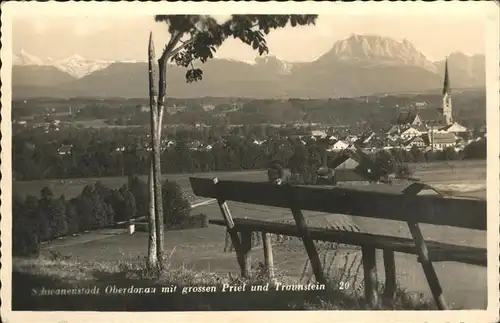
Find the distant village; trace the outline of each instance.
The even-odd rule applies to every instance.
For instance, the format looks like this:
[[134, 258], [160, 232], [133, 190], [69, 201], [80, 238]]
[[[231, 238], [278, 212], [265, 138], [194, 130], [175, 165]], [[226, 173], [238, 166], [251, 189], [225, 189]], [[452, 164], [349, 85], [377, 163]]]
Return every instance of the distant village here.
[[[468, 129], [454, 120], [450, 82], [446, 63], [442, 95], [442, 105], [439, 109], [429, 108], [427, 102], [414, 102], [408, 106], [401, 107], [395, 106], [400, 112], [399, 116], [392, 126], [387, 131], [370, 131], [363, 133], [354, 133], [346, 127], [332, 127], [328, 125], [310, 123], [295, 124], [296, 133], [288, 136], [299, 139], [305, 145], [312, 140], [326, 141], [327, 151], [339, 152], [353, 146], [367, 153], [383, 150], [402, 149], [409, 151], [416, 148], [424, 152], [429, 151], [441, 151], [447, 148], [452, 148], [457, 152], [464, 150], [466, 146], [476, 141], [486, 138], [486, 126], [482, 127], [479, 131]], [[39, 127], [43, 127], [46, 133], [59, 131], [65, 124], [55, 118], [57, 113], [52, 116], [52, 121], [36, 125]], [[195, 140], [188, 143], [189, 149], [194, 150], [211, 150], [215, 142], [202, 142]], [[176, 144], [175, 139], [162, 138], [163, 149], [167, 149]], [[137, 149], [144, 151], [151, 151], [147, 135]], [[63, 145], [59, 149], [59, 153], [63, 155], [71, 153], [71, 147]], [[264, 145], [270, 138], [260, 138], [253, 141], [254, 145]], [[23, 127], [27, 126], [26, 120], [15, 120], [13, 124]], [[167, 113], [173, 113], [180, 108], [176, 105], [167, 107]], [[195, 124], [193, 128], [204, 128], [209, 126], [202, 124]], [[116, 151], [124, 151], [126, 147], [117, 147]], [[209, 105], [203, 109], [214, 109], [213, 105]], [[306, 127], [310, 129], [307, 134], [302, 130]], [[268, 124], [278, 128], [286, 126]], [[226, 125], [230, 128], [238, 127], [238, 125]]]

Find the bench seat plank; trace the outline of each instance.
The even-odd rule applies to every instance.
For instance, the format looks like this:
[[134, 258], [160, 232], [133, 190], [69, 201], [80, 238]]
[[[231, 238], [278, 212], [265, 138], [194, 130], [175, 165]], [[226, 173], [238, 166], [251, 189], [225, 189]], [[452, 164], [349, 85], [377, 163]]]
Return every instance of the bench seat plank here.
[[[335, 230], [334, 229], [317, 227], [309, 227], [310, 236], [313, 240], [317, 240], [369, 247], [374, 247], [377, 249], [386, 249], [398, 252], [417, 255], [418, 253], [411, 238], [396, 237], [366, 233]], [[487, 262], [487, 253], [485, 248], [480, 248], [456, 245], [433, 241], [426, 241], [429, 252], [430, 261], [453, 261], [466, 263], [475, 265], [486, 266]], [[237, 231], [251, 231], [300, 237], [300, 235], [295, 224], [290, 224], [259, 220], [238, 218], [234, 220], [234, 229]], [[208, 220], [210, 224], [225, 226], [224, 220]]]

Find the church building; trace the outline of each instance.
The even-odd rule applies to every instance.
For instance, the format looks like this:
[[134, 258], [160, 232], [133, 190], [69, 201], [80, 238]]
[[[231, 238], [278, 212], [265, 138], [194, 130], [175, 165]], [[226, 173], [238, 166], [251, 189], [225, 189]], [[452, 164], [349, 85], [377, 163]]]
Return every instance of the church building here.
[[442, 93], [442, 100], [440, 106], [429, 107], [426, 105], [422, 105], [400, 112], [397, 122], [399, 125], [416, 126], [430, 126], [437, 129], [447, 127], [454, 124], [452, 107], [451, 90], [449, 73], [448, 68], [448, 62], [446, 59], [445, 64], [445, 69]]

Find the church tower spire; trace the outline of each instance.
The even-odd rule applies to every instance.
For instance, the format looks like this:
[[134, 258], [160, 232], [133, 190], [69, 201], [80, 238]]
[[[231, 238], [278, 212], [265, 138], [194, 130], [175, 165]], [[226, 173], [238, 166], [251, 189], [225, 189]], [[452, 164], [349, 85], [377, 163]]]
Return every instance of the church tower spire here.
[[445, 118], [447, 126], [453, 123], [452, 111], [451, 92], [449, 76], [448, 67], [448, 58], [446, 58], [445, 63], [445, 72], [444, 79], [442, 95], [443, 94], [442, 108], [442, 112]]

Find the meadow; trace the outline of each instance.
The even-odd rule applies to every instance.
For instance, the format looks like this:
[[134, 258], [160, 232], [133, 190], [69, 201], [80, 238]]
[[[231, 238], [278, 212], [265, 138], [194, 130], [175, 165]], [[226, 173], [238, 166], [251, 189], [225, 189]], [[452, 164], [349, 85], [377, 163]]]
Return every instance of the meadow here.
[[[426, 183], [430, 183], [439, 185], [456, 183], [469, 184], [473, 185], [486, 180], [486, 161], [482, 160], [473, 160], [471, 161], [443, 161], [428, 163], [421, 163], [409, 164], [410, 168], [415, 172], [415, 177]], [[114, 189], [118, 188], [127, 182], [127, 177], [102, 177], [98, 178], [86, 178], [55, 180], [15, 181], [11, 184], [13, 192], [23, 197], [30, 195], [38, 196], [42, 187], [49, 187], [55, 196], [59, 196], [63, 195], [67, 198], [78, 196], [86, 185], [92, 185], [99, 181], [107, 187]], [[163, 179], [175, 180], [185, 192], [190, 192], [191, 190], [188, 177], [193, 176], [206, 177], [210, 178], [217, 177], [220, 179], [230, 179], [248, 181], [267, 181], [267, 175], [265, 170], [247, 170], [243, 171], [230, 171], [195, 173], [173, 174], [164, 174]], [[142, 180], [147, 180], [147, 176], [139, 176]], [[471, 191], [477, 191], [481, 189], [468, 190]]]
[[[239, 274], [235, 254], [231, 252], [223, 252], [225, 237], [225, 228], [211, 225], [207, 228], [165, 232], [165, 253], [169, 255], [169, 265], [173, 268], [184, 268], [196, 272], [208, 272], [218, 275]], [[129, 235], [119, 228], [91, 233], [91, 238], [83, 240], [69, 238], [63, 241], [57, 241], [42, 248], [42, 257], [50, 257], [54, 255], [73, 261], [94, 262], [111, 266], [119, 262], [138, 265], [144, 262], [144, 258], [147, 254], [147, 233], [139, 232]], [[432, 186], [443, 189], [449, 195], [485, 198], [486, 161], [460, 161], [410, 165], [416, 177]], [[442, 262], [434, 264], [449, 303], [455, 308], [486, 308], [486, 268], [452, 262]], [[334, 227], [347, 229], [356, 227], [363, 231], [377, 234], [410, 237], [406, 224], [393, 221], [354, 217], [338, 214], [327, 214], [315, 212], [303, 212], [311, 226]], [[354, 293], [362, 293], [362, 281], [361, 256], [359, 250], [348, 248], [333, 250], [321, 247], [319, 251], [323, 263], [331, 275], [337, 276], [340, 281], [347, 282]], [[99, 181], [111, 188], [119, 187], [126, 182], [126, 178], [110, 178], [21, 182], [13, 182], [13, 191], [21, 195], [37, 194], [43, 186], [49, 186], [56, 196], [63, 194], [67, 197], [77, 196], [84, 186]], [[276, 266], [281, 273], [292, 280], [306, 282], [311, 276], [311, 270], [307, 266], [307, 257], [301, 241], [293, 240], [273, 247]], [[415, 256], [396, 254], [397, 279], [402, 288], [429, 298], [430, 294], [422, 269]], [[428, 225], [421, 226], [425, 238], [437, 241], [486, 248], [486, 236], [484, 232]], [[272, 220], [293, 220], [290, 210], [238, 203], [229, 204], [234, 217], [245, 217]], [[267, 177], [266, 171], [253, 171], [165, 175], [168, 179], [177, 181], [185, 191], [190, 192], [188, 176], [218, 177], [222, 179], [233, 179], [249, 181], [265, 181]], [[220, 210], [215, 203], [194, 208], [193, 213], [205, 213], [211, 219], [221, 219]], [[252, 251], [252, 259], [257, 263], [263, 260], [263, 252], [259, 246]], [[382, 253], [378, 250], [377, 261], [379, 279], [383, 280], [383, 264]]]

